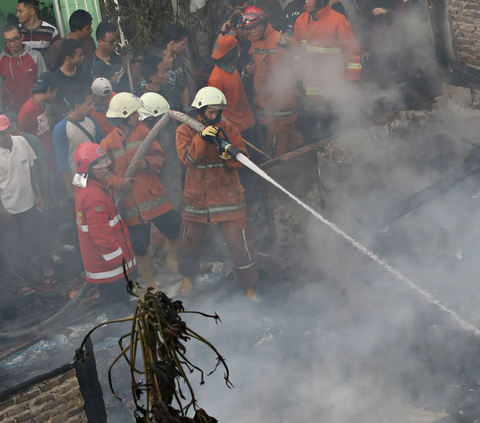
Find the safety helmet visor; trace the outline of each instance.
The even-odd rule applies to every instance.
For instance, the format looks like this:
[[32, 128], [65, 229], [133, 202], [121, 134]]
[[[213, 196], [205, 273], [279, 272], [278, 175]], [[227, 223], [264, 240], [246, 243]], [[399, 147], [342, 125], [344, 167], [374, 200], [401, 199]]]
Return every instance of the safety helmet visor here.
[[91, 167], [94, 169], [99, 170], [106, 168], [111, 165], [112, 162], [111, 161], [107, 156], [103, 156], [93, 163], [92, 163]]

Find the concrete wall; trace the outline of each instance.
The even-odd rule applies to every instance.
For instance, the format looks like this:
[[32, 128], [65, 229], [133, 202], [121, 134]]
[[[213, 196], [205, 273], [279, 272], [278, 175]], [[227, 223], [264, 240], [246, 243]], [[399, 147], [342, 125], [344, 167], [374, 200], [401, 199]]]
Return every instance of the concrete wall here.
[[480, 68], [480, 2], [477, 0], [447, 0], [447, 4], [453, 33], [454, 44], [457, 52], [457, 59], [468, 65], [475, 67]]

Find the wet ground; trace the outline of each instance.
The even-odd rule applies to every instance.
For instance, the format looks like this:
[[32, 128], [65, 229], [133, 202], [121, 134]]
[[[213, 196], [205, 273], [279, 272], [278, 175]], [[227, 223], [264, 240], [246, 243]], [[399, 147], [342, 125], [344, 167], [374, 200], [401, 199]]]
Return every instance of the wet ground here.
[[[239, 422], [279, 421], [377, 423], [410, 421], [414, 409], [455, 415], [454, 421], [473, 423], [480, 417], [480, 340], [463, 330], [446, 315], [424, 301], [319, 224], [297, 211], [285, 219], [299, 231], [295, 243], [278, 250], [277, 257], [262, 256], [262, 282], [258, 290], [263, 299], [260, 304], [251, 304], [230, 279], [184, 302], [187, 308], [221, 314], [221, 325], [195, 317], [187, 320], [195, 330], [209, 338], [227, 360], [235, 389], [226, 388], [221, 373], [210, 376], [204, 386], [197, 385], [199, 404], [220, 421]], [[476, 215], [480, 181], [474, 178], [465, 181], [449, 193], [381, 230], [360, 224], [359, 220], [394, 206], [457, 167], [477, 142], [478, 126], [476, 116], [466, 119], [462, 111], [448, 109], [445, 116], [436, 113], [414, 114], [383, 127], [355, 133], [355, 139], [345, 139], [338, 145], [347, 152], [327, 166], [324, 158], [332, 155], [319, 156], [322, 184], [310, 193], [309, 202], [332, 219], [472, 323], [480, 326], [478, 275], [479, 222]], [[71, 359], [80, 341], [80, 332], [71, 329], [53, 342], [63, 344], [61, 351], [51, 350], [43, 354], [40, 368], [30, 361], [27, 366], [0, 368], [2, 389]], [[97, 363], [111, 422], [133, 421], [127, 405], [112, 398], [106, 383], [107, 367], [118, 351], [109, 335], [119, 335], [120, 329], [115, 334], [103, 333], [97, 339]], [[190, 358], [207, 371], [215, 366], [214, 357], [192, 341], [187, 344]], [[115, 371], [114, 383], [119, 394], [128, 400], [129, 382], [124, 366]]]

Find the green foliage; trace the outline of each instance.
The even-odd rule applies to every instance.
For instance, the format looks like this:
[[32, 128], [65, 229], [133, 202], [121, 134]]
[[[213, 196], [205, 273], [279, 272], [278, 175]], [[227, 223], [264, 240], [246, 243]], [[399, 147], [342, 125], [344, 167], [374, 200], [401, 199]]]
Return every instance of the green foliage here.
[[[151, 45], [160, 43], [163, 30], [167, 25], [173, 21], [173, 13], [171, 1], [147, 0], [137, 0], [133, 1], [125, 0], [119, 0], [119, 13], [123, 30], [126, 38], [135, 49], [146, 49]], [[113, 22], [117, 22], [117, 11], [113, 0], [107, 0], [101, 3], [103, 18], [110, 18]]]

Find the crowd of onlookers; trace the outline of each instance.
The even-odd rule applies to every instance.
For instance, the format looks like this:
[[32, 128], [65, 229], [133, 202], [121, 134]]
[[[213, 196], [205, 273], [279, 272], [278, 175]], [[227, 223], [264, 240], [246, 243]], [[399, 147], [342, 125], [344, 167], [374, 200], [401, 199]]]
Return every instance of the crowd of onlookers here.
[[[159, 93], [173, 110], [188, 111], [194, 95], [187, 84], [184, 57], [190, 31], [179, 23], [165, 28], [162, 45], [155, 45], [142, 54], [142, 60], [132, 62], [130, 48], [119, 44], [118, 28], [112, 22], [103, 21], [94, 30], [91, 15], [86, 10], [76, 10], [70, 17], [68, 34], [62, 39], [54, 26], [37, 18], [37, 0], [19, 0], [17, 10], [19, 25], [6, 25], [2, 32], [6, 47], [0, 56], [0, 159], [0, 252], [11, 273], [27, 282], [53, 276], [55, 264], [62, 262], [61, 253], [75, 250], [75, 245], [64, 244], [58, 225], [74, 216], [72, 176], [76, 173], [74, 158], [76, 146], [85, 142], [100, 143], [114, 128], [105, 115], [115, 93], [128, 92], [140, 97], [147, 93]], [[380, 61], [384, 54], [378, 46], [381, 42], [378, 35], [405, 7], [405, 1], [387, 0], [357, 0], [367, 29], [360, 47], [342, 4], [334, 0], [331, 6], [327, 0], [294, 0], [285, 8], [285, 19], [274, 29], [263, 11], [243, 0], [229, 0], [231, 15], [219, 30], [212, 53], [207, 85], [218, 88], [225, 94], [227, 106], [223, 114], [251, 145], [247, 149], [254, 161], [278, 157], [313, 140], [312, 125], [304, 126], [297, 119], [297, 109], [326, 134], [335, 117], [332, 98], [339, 92], [360, 81], [363, 68], [371, 61]], [[177, 161], [174, 136], [161, 142], [168, 160]], [[182, 191], [182, 172], [175, 170], [175, 181], [169, 192]], [[27, 181], [22, 166], [34, 167]], [[241, 181], [248, 186], [249, 178], [241, 174]], [[181, 199], [173, 205], [181, 209]]]

